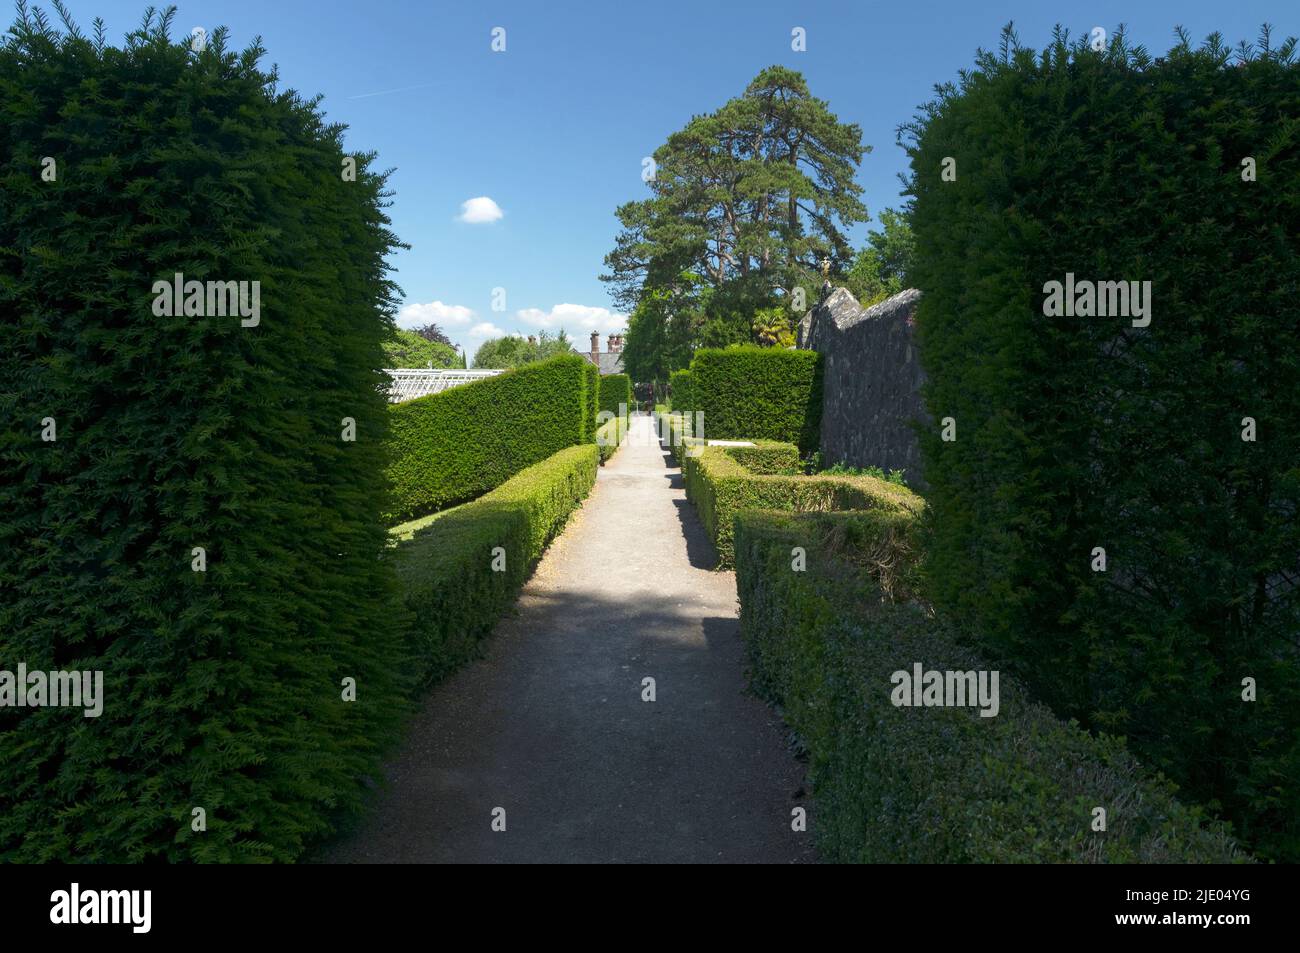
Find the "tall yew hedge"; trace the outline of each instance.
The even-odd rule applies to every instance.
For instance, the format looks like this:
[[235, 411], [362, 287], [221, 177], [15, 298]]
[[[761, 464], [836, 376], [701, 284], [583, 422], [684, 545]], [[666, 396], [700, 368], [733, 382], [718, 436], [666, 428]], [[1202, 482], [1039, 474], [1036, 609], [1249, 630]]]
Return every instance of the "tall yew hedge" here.
[[624, 374], [599, 375], [599, 401], [598, 412], [607, 411], [616, 416], [620, 416], [620, 405], [623, 409], [623, 413], [630, 414], [634, 409], [632, 386], [630, 377]]
[[822, 358], [818, 352], [771, 347], [743, 346], [724, 348], [704, 348], [696, 351], [690, 367], [693, 410], [704, 412], [704, 437], [726, 439], [766, 439], [796, 444], [804, 453], [818, 448], [822, 408]]
[[394, 491], [386, 521], [397, 523], [475, 498], [497, 487], [522, 470], [572, 445], [594, 442], [598, 378], [594, 365], [574, 353], [512, 368], [498, 375], [391, 406], [389, 477]]
[[[400, 643], [391, 612], [396, 583], [383, 552], [383, 439], [386, 423], [381, 343], [390, 332], [394, 293], [383, 259], [396, 243], [384, 212], [384, 180], [358, 155], [355, 181], [345, 181], [342, 130], [260, 68], [261, 48], [230, 52], [219, 30], [201, 53], [169, 38], [170, 16], [150, 13], [120, 48], [50, 26], [44, 16], [23, 11], [0, 47], [0, 655], [0, 669], [103, 671], [105, 707], [97, 719], [71, 708], [0, 708], [0, 861], [286, 861], [328, 830], [336, 814], [356, 807], [402, 710]], [[152, 285], [176, 272], [197, 280], [260, 281], [260, 322], [245, 328], [238, 316], [156, 316]], [[356, 701], [344, 701], [344, 679], [355, 679]], [[355, 421], [355, 442], [344, 441], [344, 417]], [[195, 547], [206, 550], [206, 571], [195, 571]], [[41, 178], [47, 155], [55, 160], [53, 182]], [[41, 439], [47, 417], [54, 420], [54, 441]]]
[[[1060, 32], [1041, 54], [1020, 47], [1009, 28], [998, 55], [983, 52], [958, 84], [944, 87], [907, 130], [917, 254], [912, 279], [923, 292], [917, 319], [934, 430], [923, 439], [930, 517], [928, 572], [935, 599], [962, 621], [985, 653], [1004, 660], [1060, 713], [1126, 738], [1142, 758], [1229, 819], [1262, 857], [1300, 860], [1300, 416], [1300, 122], [1300, 74], [1293, 41], [1272, 48], [1267, 35], [1234, 53], [1215, 36], [1196, 49], [1185, 38], [1159, 60], [1115, 34], [1100, 53]], [[1151, 282], [1151, 324], [1137, 328], [1129, 316], [1045, 316], [1046, 282], [1075, 280]], [[1244, 679], [1253, 679], [1258, 700], [1243, 700]], [[1256, 439], [1242, 438], [1252, 417]]]

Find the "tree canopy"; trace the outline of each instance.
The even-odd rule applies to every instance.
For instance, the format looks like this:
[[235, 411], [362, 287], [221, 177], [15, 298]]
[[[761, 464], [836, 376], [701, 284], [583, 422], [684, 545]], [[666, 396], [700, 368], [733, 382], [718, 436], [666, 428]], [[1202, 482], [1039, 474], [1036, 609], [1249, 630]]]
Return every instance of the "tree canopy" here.
[[905, 211], [886, 209], [880, 214], [881, 231], [870, 231], [867, 246], [862, 249], [845, 279], [846, 286], [865, 307], [903, 291], [908, 287], [908, 275], [912, 262], [914, 243], [910, 222]]
[[741, 94], [708, 115], [697, 116], [655, 151], [650, 198], [624, 204], [615, 212], [622, 226], [602, 274], [617, 305], [631, 312], [624, 361], [636, 379], [646, 379], [644, 367], [661, 374], [687, 362], [694, 346], [739, 343], [789, 344], [800, 307], [791, 307], [795, 288], [803, 288], [806, 302], [821, 284], [821, 262], [828, 258], [833, 272], [843, 273], [855, 257], [844, 230], [868, 218], [854, 174], [867, 148], [856, 124], [839, 122], [825, 102], [812, 96], [801, 73], [776, 65], [762, 71]]
[[495, 369], [516, 367], [573, 352], [572, 342], [562, 328], [556, 335], [542, 330], [535, 340], [514, 335], [486, 340], [476, 351], [473, 361], [473, 367], [481, 369]]
[[397, 329], [393, 337], [384, 342], [386, 367], [395, 369], [432, 368], [456, 368], [461, 366], [462, 361], [459, 353], [454, 347], [425, 337], [417, 331]]

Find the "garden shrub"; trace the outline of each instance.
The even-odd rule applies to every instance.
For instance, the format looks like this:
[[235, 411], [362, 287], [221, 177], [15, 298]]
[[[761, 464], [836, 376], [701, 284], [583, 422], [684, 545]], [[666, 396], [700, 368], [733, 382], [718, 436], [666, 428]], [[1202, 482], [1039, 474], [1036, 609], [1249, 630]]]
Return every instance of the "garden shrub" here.
[[[819, 855], [826, 861], [868, 863], [1222, 863], [1250, 861], [1219, 825], [1174, 798], [1174, 786], [1141, 766], [1116, 738], [1096, 738], [1033, 701], [1015, 680], [1000, 672], [997, 715], [982, 718], [978, 707], [896, 707], [892, 701], [895, 671], [911, 674], [919, 661], [926, 671], [988, 672], [989, 663], [958, 645], [949, 629], [896, 589], [893, 598], [881, 586], [881, 574], [896, 573], [911, 555], [895, 543], [909, 534], [901, 524], [912, 518], [898, 511], [796, 515], [751, 510], [736, 517], [736, 557], [741, 630], [755, 690], [775, 704], [808, 753]], [[791, 571], [791, 551], [797, 545], [806, 551], [805, 571]], [[1106, 831], [1093, 832], [1093, 807], [1106, 808]], [[863, 563], [863, 553], [879, 554]]]
[[597, 429], [596, 441], [599, 449], [600, 461], [602, 465], [609, 460], [620, 447], [626, 436], [628, 417], [615, 417], [608, 420]]
[[620, 415], [620, 404], [624, 414], [630, 414], [635, 408], [632, 393], [631, 378], [625, 374], [600, 375], [599, 382], [599, 411], [608, 411], [616, 416]]
[[384, 342], [384, 364], [387, 369], [459, 368], [461, 364], [460, 355], [455, 349], [438, 341], [430, 340], [410, 330], [394, 329], [394, 335]]
[[600, 407], [600, 396], [601, 380], [598, 367], [583, 358], [578, 358], [584, 362], [583, 394], [587, 410], [583, 423], [584, 427], [583, 436], [581, 442], [590, 442], [594, 441]]
[[[706, 531], [715, 544], [719, 559], [719, 569], [733, 566], [732, 532], [734, 515], [744, 509], [776, 509], [796, 512], [871, 509], [917, 513], [923, 508], [922, 499], [905, 488], [868, 476], [781, 475], [753, 473], [736, 459], [735, 452], [753, 454], [754, 448], [703, 447], [684, 455], [682, 465], [686, 494], [695, 506]], [[782, 451], [766, 449], [768, 455], [780, 455]], [[783, 455], [789, 459], [788, 449]]]
[[512, 475], [568, 446], [594, 440], [594, 397], [587, 368], [594, 367], [582, 358], [570, 354], [527, 365], [411, 401], [390, 405], [392, 458], [388, 472], [394, 488], [394, 501], [387, 515], [388, 523], [397, 523], [474, 498], [500, 485]]
[[[595, 481], [599, 455], [596, 445], [585, 444], [564, 449], [546, 460], [525, 469], [477, 500], [438, 515], [430, 524], [398, 543], [394, 558], [402, 588], [402, 603], [416, 669], [425, 683], [442, 678], [479, 652], [481, 643], [511, 604], [550, 540], [557, 535], [571, 512], [587, 495]], [[505, 549], [505, 571], [493, 571], [494, 547]]]
[[[932, 528], [929, 563], [934, 598], [989, 656], [1007, 661], [1055, 711], [1127, 739], [1135, 751], [1198, 800], [1219, 805], [1258, 855], [1300, 860], [1300, 420], [1294, 408], [1300, 389], [1300, 125], [1300, 72], [1292, 42], [1271, 50], [1267, 41], [1237, 62], [1216, 38], [1199, 50], [1183, 42], [1156, 61], [1117, 34], [1102, 53], [1061, 37], [1041, 54], [1019, 48], [1011, 36], [922, 112], [910, 131], [916, 253], [911, 278], [924, 292], [916, 316], [932, 429], [922, 440]], [[1065, 283], [1150, 281], [1149, 317], [1047, 317], [1049, 282]], [[1245, 678], [1255, 679], [1258, 700], [1242, 701]], [[956, 161], [956, 180], [942, 181], [946, 156]], [[944, 418], [954, 421], [956, 440], [940, 438]]]
[[769, 439], [793, 443], [803, 452], [810, 452], [818, 447], [822, 404], [822, 378], [821, 355], [812, 351], [746, 346], [721, 349], [701, 349], [696, 351], [690, 368], [693, 409], [704, 413], [704, 436], [711, 439]]
[[688, 412], [694, 410], [693, 403], [694, 399], [691, 387], [691, 372], [687, 369], [670, 372], [670, 381], [671, 407], [676, 412]]
[[[292, 862], [343, 813], [356, 810], [398, 728], [406, 691], [401, 640], [391, 609], [397, 583], [384, 551], [384, 356], [395, 304], [385, 258], [397, 245], [386, 218], [384, 176], [342, 142], [343, 129], [258, 67], [263, 50], [228, 51], [225, 30], [213, 31], [203, 53], [168, 38], [168, 15], [149, 14], [120, 50], [72, 32], [62, 36], [25, 10], [0, 46], [0, 403], [0, 670], [102, 672], [102, 714], [64, 707], [0, 708], [0, 862]], [[246, 282], [248, 314], [166, 315], [153, 284], [179, 273], [188, 281]], [[340, 180], [345, 155], [356, 159], [356, 181]], [[206, 811], [206, 831], [192, 830], [195, 806]], [[345, 677], [360, 685], [355, 701], [343, 700]], [[256, 325], [251, 310], [253, 281], [261, 282]]]
[[756, 440], [753, 447], [736, 446], [722, 448], [724, 452], [753, 474], [768, 475], [800, 475], [804, 473], [798, 449], [792, 444], [779, 441]]

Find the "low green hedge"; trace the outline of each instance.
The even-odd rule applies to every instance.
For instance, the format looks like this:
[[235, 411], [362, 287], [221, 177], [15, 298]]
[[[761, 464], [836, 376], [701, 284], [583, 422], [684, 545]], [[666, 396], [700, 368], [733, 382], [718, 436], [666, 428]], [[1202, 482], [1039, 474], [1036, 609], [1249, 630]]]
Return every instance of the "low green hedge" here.
[[[906, 518], [897, 512], [797, 515], [752, 511], [737, 516], [735, 531], [741, 627], [755, 689], [777, 705], [808, 751], [815, 806], [815, 832], [821, 857], [835, 862], [966, 863], [1217, 863], [1250, 861], [1216, 823], [1174, 799], [1172, 785], [1141, 767], [1118, 740], [1094, 737], [1030, 700], [1019, 684], [1000, 673], [997, 716], [985, 718], [974, 707], [894, 707], [892, 672], [911, 672], [918, 661], [926, 670], [981, 671], [988, 666], [958, 646], [948, 630], [914, 603], [885, 598], [875, 563], [897, 567], [888, 540]], [[805, 547], [806, 570], [792, 571], [792, 547]], [[1092, 831], [1094, 807], [1106, 809], [1106, 832]]]
[[718, 552], [720, 569], [733, 566], [733, 517], [743, 509], [774, 509], [794, 512], [879, 509], [919, 513], [924, 505], [921, 498], [905, 488], [870, 476], [832, 475], [782, 475], [774, 473], [756, 473], [741, 463], [739, 457], [756, 462], [767, 468], [798, 457], [795, 447], [767, 442], [763, 446], [752, 448], [710, 446], [681, 457], [685, 488]]
[[679, 466], [683, 466], [686, 454], [693, 446], [691, 439], [694, 424], [693, 415], [670, 412], [657, 411], [655, 421], [661, 441], [667, 444]]
[[616, 416], [599, 425], [596, 434], [596, 441], [599, 451], [600, 461], [602, 465], [609, 460], [620, 447], [626, 436], [628, 418]]
[[396, 523], [472, 499], [496, 487], [521, 470], [569, 446], [594, 440], [595, 367], [577, 355], [566, 355], [507, 371], [494, 377], [454, 387], [437, 394], [390, 406], [389, 475], [394, 495], [386, 522]]
[[607, 411], [617, 416], [620, 412], [620, 405], [623, 405], [623, 413], [631, 413], [634, 409], [633, 391], [630, 377], [624, 373], [599, 376], [599, 411]]
[[810, 452], [818, 448], [822, 407], [822, 356], [816, 352], [752, 346], [721, 349], [703, 349], [696, 351], [690, 367], [692, 409], [704, 412], [705, 437], [713, 439], [771, 439], [797, 444], [802, 452]]
[[[542, 462], [526, 468], [489, 493], [465, 505], [441, 514], [410, 537], [397, 543], [394, 559], [402, 588], [408, 638], [416, 669], [424, 683], [439, 679], [474, 657], [499, 618], [510, 606], [542, 552], [595, 482], [600, 453], [593, 443], [566, 448]], [[505, 550], [505, 571], [492, 570], [495, 546]]]
[[693, 410], [693, 396], [691, 384], [691, 373], [689, 369], [670, 372], [670, 384], [671, 406], [674, 411], [682, 412]]
[[752, 447], [728, 447], [724, 448], [727, 455], [735, 460], [752, 473], [760, 475], [803, 475], [803, 470], [798, 448], [792, 444], [779, 441], [765, 440], [755, 440]]

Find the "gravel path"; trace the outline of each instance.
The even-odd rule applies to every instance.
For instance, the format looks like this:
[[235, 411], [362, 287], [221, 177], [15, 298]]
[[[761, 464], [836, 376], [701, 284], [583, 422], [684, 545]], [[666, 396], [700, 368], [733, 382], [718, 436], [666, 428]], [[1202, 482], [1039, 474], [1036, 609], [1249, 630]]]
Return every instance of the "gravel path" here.
[[[518, 600], [517, 613], [497, 626], [485, 658], [466, 667], [428, 694], [369, 817], [323, 853], [321, 860], [343, 862], [804, 862], [813, 861], [811, 834], [791, 831], [792, 808], [812, 806], [804, 794], [804, 768], [789, 751], [781, 722], [764, 703], [745, 693], [733, 574], [710, 571], [711, 546], [681, 488], [680, 474], [654, 437], [650, 417], [635, 417], [627, 443], [601, 471], [594, 491], [544, 557]], [[505, 808], [506, 831], [492, 831], [493, 810]], [[642, 701], [645, 677], [655, 678], [656, 701]]]

